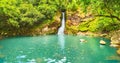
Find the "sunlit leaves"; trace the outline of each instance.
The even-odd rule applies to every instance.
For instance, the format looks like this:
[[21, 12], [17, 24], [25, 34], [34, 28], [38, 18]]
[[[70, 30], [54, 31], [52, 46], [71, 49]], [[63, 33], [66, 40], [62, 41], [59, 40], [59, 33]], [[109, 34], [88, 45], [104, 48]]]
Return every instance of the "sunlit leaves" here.
[[120, 19], [120, 0], [104, 0], [104, 4], [106, 9], [106, 13], [108, 11], [110, 13], [119, 17]]
[[41, 13], [44, 14], [46, 19], [48, 19], [52, 18], [55, 14], [56, 10], [57, 12], [56, 6], [52, 5], [44, 4], [40, 5], [39, 4], [38, 8]]
[[19, 23], [16, 21], [12, 19], [9, 19], [8, 22], [8, 24], [12, 25], [11, 26], [19, 28]]
[[[53, 19], [57, 12], [62, 10], [62, 11], [66, 10], [67, 11], [74, 11], [79, 10], [80, 12], [83, 11], [85, 11], [81, 13], [81, 14], [77, 14], [81, 16], [83, 14], [82, 13], [86, 14], [84, 13], [92, 14], [92, 16], [101, 15], [107, 15], [107, 17], [103, 16], [99, 19], [95, 21], [92, 21], [86, 24], [86, 23], [80, 25], [80, 30], [85, 31], [89, 30], [94, 31], [101, 30], [105, 30], [110, 31], [108, 30], [118, 29], [119, 25], [115, 23], [120, 23], [115, 21], [119, 21], [120, 15], [120, 0], [8, 0], [0, 0], [0, 24], [1, 22], [4, 26], [6, 24], [6, 27], [7, 29], [7, 26], [10, 26], [18, 28], [35, 26], [35, 25], [39, 24], [44, 21], [51, 21]], [[109, 27], [109, 26], [113, 26], [111, 25], [116, 25], [110, 28]], [[0, 27], [3, 27], [2, 24]], [[102, 16], [98, 16], [96, 17], [100, 17]], [[116, 18], [118, 19], [113, 19]], [[5, 24], [3, 24], [4, 22]], [[7, 24], [5, 23], [9, 23]], [[112, 17], [113, 16], [115, 17]]]
[[22, 22], [23, 24], [23, 22], [29, 25], [33, 25], [35, 21], [36, 22], [40, 20], [38, 19], [42, 19], [44, 17], [35, 7], [34, 8], [32, 4], [21, 4], [19, 8], [20, 12], [21, 12], [19, 20], [20, 19], [21, 19], [20, 22]]

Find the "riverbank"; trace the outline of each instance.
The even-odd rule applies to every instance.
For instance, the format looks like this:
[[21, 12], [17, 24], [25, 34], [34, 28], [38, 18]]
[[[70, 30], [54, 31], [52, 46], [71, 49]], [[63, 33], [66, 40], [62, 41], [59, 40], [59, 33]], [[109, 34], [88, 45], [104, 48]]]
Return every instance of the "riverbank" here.
[[116, 31], [113, 31], [108, 35], [111, 36], [111, 45], [109, 45], [118, 49], [117, 52], [120, 56], [120, 30]]

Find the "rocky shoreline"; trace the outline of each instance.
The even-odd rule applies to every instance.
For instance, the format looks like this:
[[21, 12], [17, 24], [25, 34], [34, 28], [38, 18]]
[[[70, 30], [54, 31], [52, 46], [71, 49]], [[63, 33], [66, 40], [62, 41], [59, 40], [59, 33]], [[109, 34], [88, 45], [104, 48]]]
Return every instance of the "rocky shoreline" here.
[[83, 32], [78, 32], [77, 35], [91, 36], [97, 37], [100, 36], [98, 37], [103, 37], [107, 38], [111, 40], [110, 45], [112, 47], [118, 48], [117, 49], [117, 51], [116, 51], [119, 56], [120, 54], [120, 30], [116, 31], [114, 31], [107, 33], [95, 33], [89, 32], [85, 32], [81, 33]]
[[117, 52], [120, 56], [120, 30], [117, 31], [114, 31], [109, 34], [111, 37], [110, 41], [111, 39], [111, 45], [109, 45], [118, 49]]

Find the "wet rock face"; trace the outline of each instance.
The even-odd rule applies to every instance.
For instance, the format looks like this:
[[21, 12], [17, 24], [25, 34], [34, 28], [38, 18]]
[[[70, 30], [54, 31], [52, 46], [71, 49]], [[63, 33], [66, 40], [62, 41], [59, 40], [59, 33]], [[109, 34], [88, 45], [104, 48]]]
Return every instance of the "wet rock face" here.
[[89, 12], [86, 14], [83, 10], [79, 9], [78, 10], [74, 12], [68, 11], [66, 13], [67, 16], [65, 17], [67, 18], [66, 21], [68, 21], [69, 24], [75, 26], [79, 25], [80, 23], [86, 21], [94, 19], [94, 17], [91, 12]]
[[75, 26], [79, 24], [80, 22], [80, 17], [76, 14], [72, 15], [70, 15], [66, 18], [68, 18], [67, 21], [69, 25], [74, 25]]

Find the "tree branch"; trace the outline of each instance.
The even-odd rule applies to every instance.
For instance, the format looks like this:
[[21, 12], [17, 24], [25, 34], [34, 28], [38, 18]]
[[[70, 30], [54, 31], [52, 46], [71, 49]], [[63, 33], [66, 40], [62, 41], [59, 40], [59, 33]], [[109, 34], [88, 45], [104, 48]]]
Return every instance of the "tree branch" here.
[[112, 15], [108, 16], [110, 15], [94, 15], [97, 17], [106, 17], [111, 18], [115, 18], [120, 21], [120, 18], [116, 16]]

